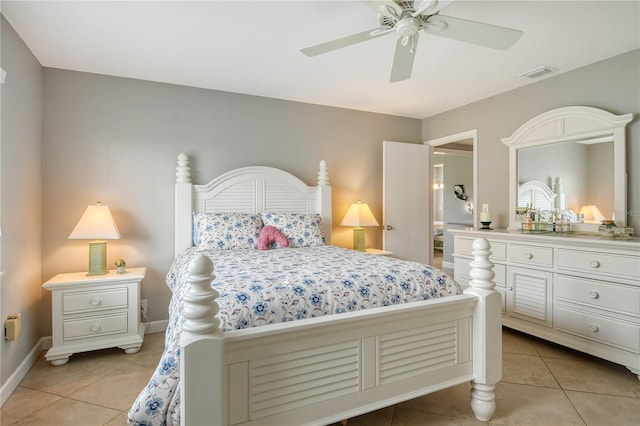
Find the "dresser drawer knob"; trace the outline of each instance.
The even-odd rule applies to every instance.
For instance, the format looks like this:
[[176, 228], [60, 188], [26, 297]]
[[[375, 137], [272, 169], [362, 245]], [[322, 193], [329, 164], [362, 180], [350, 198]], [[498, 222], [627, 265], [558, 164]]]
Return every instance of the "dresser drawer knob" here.
[[589, 293], [589, 297], [593, 299], [595, 299], [599, 298], [599, 293], [596, 291], [590, 291]]
[[100, 331], [100, 327], [101, 328], [99, 324], [93, 324], [90, 328], [93, 332], [97, 332]]
[[91, 299], [91, 305], [96, 306], [100, 305], [101, 304], [101, 300], [99, 298], [95, 297]]
[[529, 252], [525, 253], [525, 258], [527, 259], [531, 259], [533, 258], [533, 254]]
[[593, 324], [589, 326], [590, 331], [594, 332], [594, 333], [599, 331], [599, 329], [597, 325], [595, 325]]
[[600, 267], [600, 263], [598, 261], [594, 260], [595, 261], [591, 261], [590, 265], [592, 266], [590, 267], [596, 268]]

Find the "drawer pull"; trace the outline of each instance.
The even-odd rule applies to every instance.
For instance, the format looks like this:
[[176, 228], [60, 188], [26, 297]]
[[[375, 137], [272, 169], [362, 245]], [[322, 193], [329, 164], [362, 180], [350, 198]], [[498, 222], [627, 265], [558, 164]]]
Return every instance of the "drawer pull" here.
[[531, 259], [533, 258], [533, 254], [529, 252], [526, 252], [528, 253], [524, 253], [526, 254], [524, 255], [526, 259]]
[[599, 329], [597, 325], [595, 325], [593, 324], [589, 326], [590, 331], [594, 332], [594, 333], [599, 331]]
[[93, 332], [97, 332], [100, 331], [100, 327], [101, 328], [99, 324], [93, 324], [90, 328]]
[[91, 305], [96, 306], [100, 305], [101, 304], [101, 300], [99, 298], [95, 297], [91, 299]]
[[590, 291], [589, 293], [589, 297], [593, 299], [598, 299], [599, 297], [599, 293], [596, 291]]
[[600, 263], [598, 261], [594, 260], [595, 261], [591, 261], [590, 265], [592, 266], [590, 267], [596, 268], [600, 267]]

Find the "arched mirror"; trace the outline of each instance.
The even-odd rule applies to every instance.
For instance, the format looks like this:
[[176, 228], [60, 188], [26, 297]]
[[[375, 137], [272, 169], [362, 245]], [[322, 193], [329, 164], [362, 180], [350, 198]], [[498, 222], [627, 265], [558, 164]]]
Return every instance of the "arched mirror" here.
[[[501, 141], [509, 147], [509, 229], [520, 229], [521, 223], [516, 214], [516, 208], [529, 206], [543, 211], [556, 210], [566, 213], [566, 218], [573, 222], [578, 222], [578, 215], [587, 206], [596, 206], [605, 219], [614, 219], [618, 226], [626, 226], [626, 146], [625, 127], [633, 118], [633, 114], [615, 115], [603, 110], [591, 107], [573, 106], [552, 110], [539, 115], [525, 123], [511, 136]], [[573, 229], [585, 231], [597, 231], [598, 221], [603, 218], [597, 217], [587, 217], [584, 224], [575, 225]]]

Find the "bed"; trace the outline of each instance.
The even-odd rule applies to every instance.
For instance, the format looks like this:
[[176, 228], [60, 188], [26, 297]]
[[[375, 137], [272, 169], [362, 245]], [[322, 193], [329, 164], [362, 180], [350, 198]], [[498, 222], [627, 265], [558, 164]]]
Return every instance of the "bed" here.
[[[128, 413], [130, 424], [236, 425], [279, 425], [328, 424], [465, 382], [472, 382], [470, 404], [476, 418], [487, 421], [495, 410], [495, 385], [501, 378], [501, 297], [494, 289], [489, 243], [484, 238], [475, 241], [470, 287], [462, 291], [450, 277], [433, 267], [331, 246], [331, 190], [325, 161], [320, 162], [317, 186], [308, 186], [292, 174], [270, 167], [247, 167], [228, 172], [204, 185], [192, 184], [188, 156], [180, 153], [176, 170], [175, 225], [176, 259], [166, 279], [172, 291], [165, 350], [153, 376]], [[283, 234], [264, 241], [263, 230], [271, 225]], [[269, 250], [255, 250], [256, 242]], [[218, 229], [229, 229], [233, 238]]]
[[560, 177], [555, 177], [550, 187], [541, 181], [533, 180], [521, 183], [518, 187], [518, 198], [517, 207], [529, 207], [534, 208], [541, 213], [541, 220], [544, 222], [550, 222], [552, 215], [555, 211], [569, 222], [577, 222], [577, 215], [571, 210], [566, 208], [565, 195], [562, 183]]

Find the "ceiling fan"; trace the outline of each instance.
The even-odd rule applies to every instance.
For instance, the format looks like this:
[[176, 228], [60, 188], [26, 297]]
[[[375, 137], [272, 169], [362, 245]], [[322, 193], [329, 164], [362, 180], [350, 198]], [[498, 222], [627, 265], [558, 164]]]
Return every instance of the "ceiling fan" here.
[[391, 1], [373, 0], [364, 2], [378, 14], [380, 27], [327, 42], [301, 49], [302, 54], [312, 57], [395, 32], [398, 36], [390, 79], [391, 83], [411, 78], [414, 59], [420, 30], [430, 34], [453, 39], [495, 49], [505, 50], [512, 46], [522, 35], [522, 31], [518, 30], [444, 15], [440, 15], [440, 10], [455, 0], [439, 0]]

